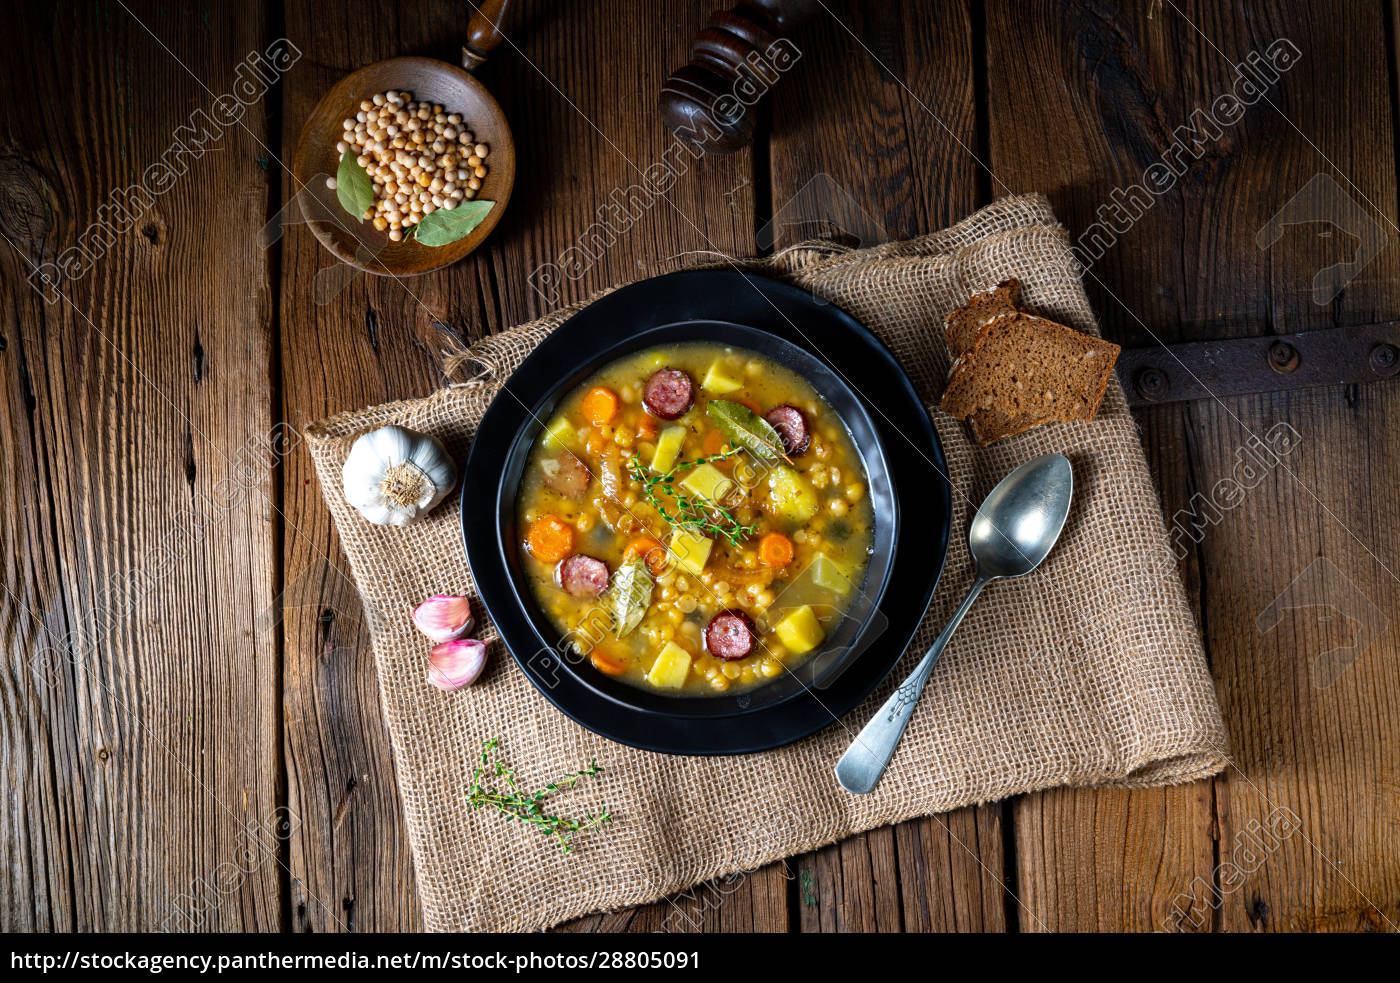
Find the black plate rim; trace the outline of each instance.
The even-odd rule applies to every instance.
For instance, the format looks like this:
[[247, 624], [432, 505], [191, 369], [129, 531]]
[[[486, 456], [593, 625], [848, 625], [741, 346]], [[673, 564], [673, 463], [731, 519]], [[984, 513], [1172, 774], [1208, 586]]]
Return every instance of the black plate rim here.
[[[876, 638], [888, 664], [876, 668], [874, 648], [862, 654], [864, 678], [853, 667], [829, 689], [803, 693], [791, 700], [735, 716], [692, 717], [645, 713], [612, 702], [567, 675], [545, 678], [548, 668], [521, 657], [513, 644], [537, 631], [502, 580], [508, 577], [496, 539], [494, 515], [501, 468], [490, 461], [493, 451], [504, 454], [516, 439], [518, 425], [500, 434], [507, 407], [499, 393], [482, 417], [468, 454], [459, 499], [464, 550], [480, 598], [514, 661], [551, 705], [585, 728], [624, 745], [662, 753], [696, 756], [745, 754], [784, 746], [820, 731], [860, 704], [898, 665], [924, 616], [945, 567], [951, 526], [951, 490], [942, 446], [927, 410], [906, 373], [884, 343], [847, 312], [787, 283], [741, 271], [695, 270], [668, 274], [624, 286], [574, 313], [531, 352], [501, 388], [522, 389], [529, 403], [536, 376], [544, 379], [541, 392], [553, 389], [554, 360], [577, 357], [577, 331], [589, 327], [594, 333], [584, 350], [603, 352], [629, 337], [640, 318], [647, 327], [665, 321], [720, 321], [745, 325], [789, 342], [830, 367], [860, 399], [872, 419], [892, 425], [891, 412], [916, 428], [902, 436], [932, 461], [935, 476], [923, 475], [917, 505], [938, 515], [920, 552], [926, 576], [922, 588], [899, 600], [907, 609], [893, 635]], [[795, 326], [800, 321], [842, 331], [879, 365], [866, 373], [879, 377], [881, 410], [873, 411], [857, 385]], [[901, 513], [913, 490], [894, 482]], [[586, 364], [596, 368], [603, 360], [589, 357]], [[704, 731], [704, 726], [718, 722], [727, 726]], [[769, 325], [776, 315], [787, 325]]]

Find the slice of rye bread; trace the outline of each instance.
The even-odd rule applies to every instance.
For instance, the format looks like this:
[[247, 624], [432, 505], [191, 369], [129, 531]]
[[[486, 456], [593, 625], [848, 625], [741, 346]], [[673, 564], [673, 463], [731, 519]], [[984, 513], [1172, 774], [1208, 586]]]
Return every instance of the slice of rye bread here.
[[996, 318], [1019, 312], [1021, 283], [1017, 278], [1008, 278], [993, 289], [975, 294], [963, 305], [947, 315], [944, 326], [945, 340], [951, 353], [955, 359], [971, 348], [979, 332], [987, 323]]
[[1037, 316], [1022, 313], [994, 318], [980, 330], [971, 348], [958, 359], [940, 405], [945, 411], [963, 420], [973, 416], [975, 433], [982, 446], [1045, 422], [1092, 421], [1101, 401], [1120, 347]]
[[[1015, 277], [1002, 280], [996, 288], [974, 294], [967, 302], [947, 315], [944, 326], [945, 340], [955, 360], [954, 370], [964, 353], [972, 346], [979, 332], [993, 319], [1019, 313], [1021, 282]], [[969, 418], [974, 434], [982, 446], [1025, 431], [1050, 421], [1032, 414], [1010, 414], [993, 405], [977, 411]]]
[[975, 438], [980, 446], [986, 447], [995, 442], [1027, 431], [1047, 423], [1056, 422], [1052, 419], [1031, 414], [1010, 414], [995, 405], [980, 409], [972, 414], [969, 420]]

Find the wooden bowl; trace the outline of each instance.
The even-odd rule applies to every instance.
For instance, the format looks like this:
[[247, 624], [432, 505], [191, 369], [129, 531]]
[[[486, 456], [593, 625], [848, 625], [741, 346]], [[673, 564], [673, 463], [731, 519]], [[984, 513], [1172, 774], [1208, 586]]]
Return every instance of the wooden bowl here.
[[[513, 187], [515, 164], [513, 139], [503, 111], [484, 85], [463, 68], [425, 57], [398, 57], [371, 64], [345, 77], [323, 97], [303, 127], [294, 156], [293, 172], [304, 213], [316, 238], [339, 260], [372, 274], [395, 276], [419, 275], [443, 268], [466, 257], [489, 235], [503, 215]], [[325, 181], [336, 173], [340, 157], [334, 146], [343, 138], [343, 120], [354, 116], [361, 102], [389, 89], [411, 92], [414, 99], [443, 105], [448, 113], [460, 113], [476, 141], [488, 145], [487, 172], [477, 197], [497, 204], [468, 236], [444, 246], [428, 247], [407, 236], [397, 244], [367, 222], [347, 213]]]

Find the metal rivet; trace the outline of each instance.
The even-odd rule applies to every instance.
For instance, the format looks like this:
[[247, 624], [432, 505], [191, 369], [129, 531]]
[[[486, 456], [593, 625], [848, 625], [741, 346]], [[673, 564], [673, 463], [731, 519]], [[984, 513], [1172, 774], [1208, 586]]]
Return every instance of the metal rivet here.
[[1138, 393], [1144, 400], [1153, 401], [1159, 400], [1165, 396], [1169, 387], [1167, 376], [1160, 370], [1154, 367], [1146, 367], [1138, 372], [1134, 380], [1134, 385]]
[[1400, 351], [1394, 345], [1387, 343], [1379, 343], [1372, 348], [1369, 357], [1369, 364], [1372, 371], [1379, 376], [1387, 377], [1393, 375], [1400, 370]]
[[1301, 360], [1299, 353], [1295, 347], [1286, 342], [1279, 341], [1274, 343], [1269, 350], [1268, 356], [1271, 367], [1276, 371], [1282, 373], [1290, 373], [1297, 369]]

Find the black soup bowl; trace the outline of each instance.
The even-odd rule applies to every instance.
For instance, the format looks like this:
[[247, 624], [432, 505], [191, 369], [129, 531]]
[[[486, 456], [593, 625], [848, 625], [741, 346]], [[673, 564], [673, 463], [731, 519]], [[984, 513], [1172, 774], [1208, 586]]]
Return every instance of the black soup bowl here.
[[[670, 753], [702, 754], [742, 753], [791, 742], [827, 725], [860, 702], [893, 668], [926, 609], [947, 553], [949, 489], [942, 452], [926, 412], [903, 372], [886, 349], [849, 315], [787, 284], [733, 271], [695, 271], [659, 277], [622, 288], [584, 308], [543, 341], [502, 387], [479, 426], [464, 472], [461, 515], [468, 562], [488, 614], [519, 667], [556, 707], [588, 728], [626, 744]], [[745, 693], [676, 698], [632, 686], [598, 671], [558, 633], [536, 601], [521, 560], [516, 497], [530, 450], [559, 401], [605, 364], [642, 349], [698, 340], [755, 351], [801, 375], [832, 406], [851, 435], [863, 463], [875, 517], [873, 549], [857, 596], [818, 650], [799, 666]]]

